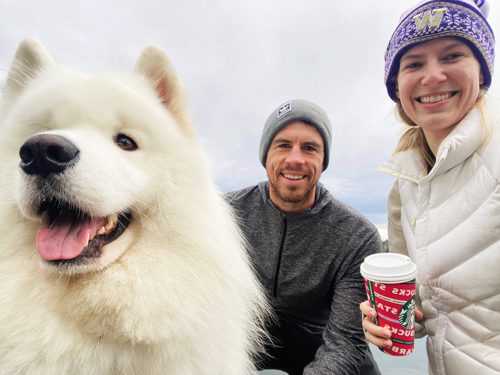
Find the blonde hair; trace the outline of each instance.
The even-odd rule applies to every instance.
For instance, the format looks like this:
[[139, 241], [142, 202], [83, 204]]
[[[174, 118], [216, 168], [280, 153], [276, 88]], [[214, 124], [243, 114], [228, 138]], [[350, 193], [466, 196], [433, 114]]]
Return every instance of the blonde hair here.
[[[397, 115], [406, 125], [401, 135], [395, 150], [394, 153], [411, 149], [417, 149], [423, 158], [429, 172], [435, 164], [435, 156], [432, 152], [427, 142], [422, 128], [420, 127], [405, 113], [403, 108], [399, 99], [396, 101], [396, 111]], [[475, 106], [479, 109], [481, 116], [481, 122], [484, 133], [482, 147], [490, 140], [492, 129], [490, 117], [487, 112], [485, 104], [486, 102], [486, 98], [484, 92], [480, 90]]]

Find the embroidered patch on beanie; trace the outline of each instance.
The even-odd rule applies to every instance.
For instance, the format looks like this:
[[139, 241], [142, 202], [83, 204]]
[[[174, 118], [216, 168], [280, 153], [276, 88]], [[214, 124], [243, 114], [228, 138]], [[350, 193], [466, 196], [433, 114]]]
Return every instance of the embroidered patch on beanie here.
[[292, 110], [292, 103], [290, 102], [288, 102], [278, 108], [276, 112], [277, 116], [277, 118], [279, 118], [281, 117]]

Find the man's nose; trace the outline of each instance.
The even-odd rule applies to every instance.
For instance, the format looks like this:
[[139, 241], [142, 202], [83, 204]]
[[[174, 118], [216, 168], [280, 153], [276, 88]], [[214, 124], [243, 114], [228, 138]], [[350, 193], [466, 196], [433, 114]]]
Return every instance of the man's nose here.
[[294, 165], [298, 165], [303, 164], [305, 163], [305, 159], [302, 151], [299, 145], [294, 145], [290, 150], [288, 154], [286, 159], [287, 163]]

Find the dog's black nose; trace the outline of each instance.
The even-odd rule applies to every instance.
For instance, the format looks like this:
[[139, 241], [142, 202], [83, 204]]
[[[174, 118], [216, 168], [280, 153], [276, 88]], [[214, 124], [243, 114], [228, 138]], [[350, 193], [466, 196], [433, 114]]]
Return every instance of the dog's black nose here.
[[21, 147], [19, 152], [21, 160], [20, 166], [24, 172], [30, 175], [38, 175], [45, 177], [51, 174], [57, 174], [62, 172], [69, 167], [77, 163], [79, 156], [79, 149], [71, 142], [62, 136], [50, 134], [39, 134], [28, 139]]

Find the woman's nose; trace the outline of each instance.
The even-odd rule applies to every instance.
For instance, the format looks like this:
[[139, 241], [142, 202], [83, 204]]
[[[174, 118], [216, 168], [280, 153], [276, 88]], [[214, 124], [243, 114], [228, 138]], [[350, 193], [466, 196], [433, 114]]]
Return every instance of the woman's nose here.
[[434, 85], [442, 82], [446, 80], [447, 76], [445, 73], [445, 67], [437, 61], [428, 62], [423, 70], [422, 85]]

